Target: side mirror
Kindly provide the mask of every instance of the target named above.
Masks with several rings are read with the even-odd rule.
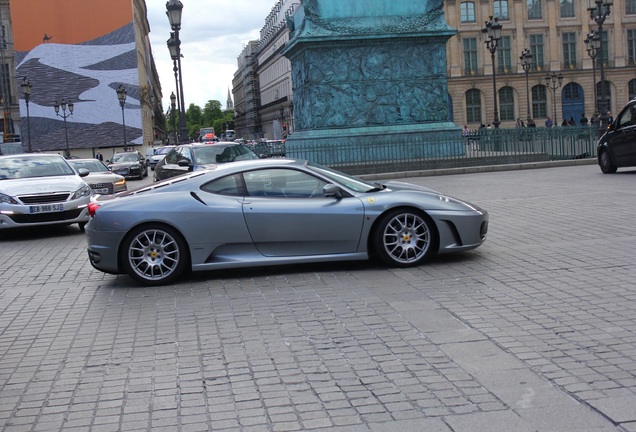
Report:
[[[183,167],[188,167],[192,165],[190,161],[186,159],[182,159],[177,162],[178,166]]]
[[[78,171],[78,173],[80,177],[84,177],[88,175],[91,172],[88,169],[84,168],[79,168]]]
[[[333,197],[338,199],[342,199],[342,194],[340,188],[336,185],[332,184],[328,184],[323,187],[323,192],[325,197]]]

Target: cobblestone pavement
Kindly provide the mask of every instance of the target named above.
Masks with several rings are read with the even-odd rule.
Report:
[[[636,431],[636,270],[633,250],[636,206],[636,170],[603,176],[595,165],[412,178],[409,180],[473,202],[491,212],[489,240],[476,251],[437,258],[428,264],[412,269],[386,269],[373,262],[343,263],[214,272],[193,275],[172,286],[143,289],[126,276],[112,276],[93,270],[87,259],[84,237],[76,227],[0,233],[0,431],[273,431],[324,430],[343,432],[415,431],[562,432]]]

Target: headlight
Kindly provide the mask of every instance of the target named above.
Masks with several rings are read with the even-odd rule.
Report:
[[[82,197],[91,196],[92,194],[92,190],[88,185],[84,185],[86,186],[83,186],[77,191],[73,194],[72,199],[78,199]]]
[[[0,203],[9,204],[19,204],[15,199],[10,196],[4,194],[0,194]]]
[[[125,179],[121,179],[123,180],[117,181],[113,184],[116,186],[124,185],[126,184],[126,180]]]

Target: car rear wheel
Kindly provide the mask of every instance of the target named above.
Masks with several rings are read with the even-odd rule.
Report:
[[[610,156],[607,150],[603,150],[599,156],[599,163],[601,170],[603,173],[608,174],[614,173],[617,171],[617,167],[612,163]]]
[[[374,248],[380,259],[388,265],[395,267],[410,267],[419,265],[435,252],[435,245],[438,237],[432,222],[426,215],[414,209],[397,209],[385,214],[380,220],[374,235]]]
[[[188,260],[187,245],[178,232],[170,227],[161,225],[146,225],[135,229],[128,234],[123,243],[123,265],[125,270],[132,278],[145,285],[162,285],[170,283],[177,279],[185,270]]]

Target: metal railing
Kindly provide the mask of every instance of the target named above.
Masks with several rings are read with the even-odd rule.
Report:
[[[476,133],[449,140],[448,136],[437,139],[427,136],[420,139],[416,136],[406,143],[388,136],[385,142],[365,143],[363,138],[343,144],[305,145],[294,143],[270,156],[283,156],[291,158],[308,159],[353,175],[419,170],[427,170],[552,161],[558,160],[595,158],[598,131],[591,127],[555,127],[546,128],[482,129]]]

